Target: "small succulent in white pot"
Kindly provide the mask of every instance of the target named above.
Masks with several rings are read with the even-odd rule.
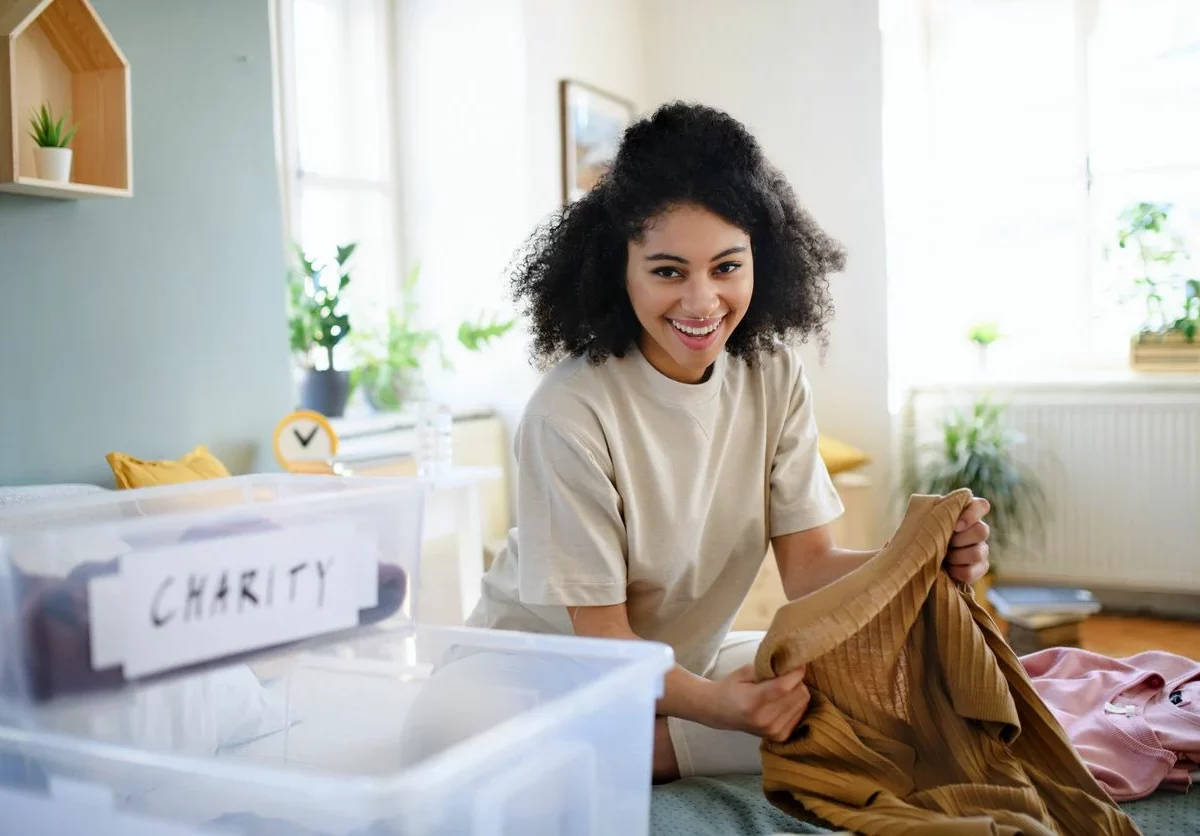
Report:
[[[77,130],[78,125],[72,125],[64,130],[65,116],[60,117],[55,121],[52,111],[44,102],[30,119],[32,128],[30,134],[36,145],[34,152],[37,174],[40,179],[57,182],[69,182],[72,159],[72,150],[69,146]]]

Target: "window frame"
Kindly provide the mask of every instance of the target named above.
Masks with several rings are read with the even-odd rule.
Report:
[[[304,190],[309,187],[353,194],[372,193],[380,195],[388,205],[392,220],[389,247],[395,269],[392,278],[381,290],[389,308],[397,308],[403,286],[405,246],[399,121],[400,107],[398,76],[397,0],[377,0],[382,11],[385,77],[382,86],[382,100],[376,104],[383,109],[387,153],[385,174],[379,178],[331,175],[305,169],[301,163],[295,64],[294,19],[294,0],[269,0],[273,51],[272,61],[275,91],[276,153],[280,188],[284,245],[290,265],[293,254],[293,242],[301,242],[301,209]]]

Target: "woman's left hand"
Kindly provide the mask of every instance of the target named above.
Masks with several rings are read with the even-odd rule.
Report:
[[[983,577],[989,569],[989,546],[987,542],[990,532],[988,524],[983,521],[983,517],[990,511],[990,504],[985,498],[973,498],[960,515],[956,523],[955,532],[951,538],[944,566],[951,578],[962,583],[971,584]]]

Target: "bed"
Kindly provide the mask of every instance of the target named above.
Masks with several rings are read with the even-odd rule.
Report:
[[[691,778],[656,787],[652,793],[651,836],[766,836],[783,833],[826,833],[830,831],[802,822],[773,807],[762,795],[759,776],[729,776],[718,778]],[[1147,836],[1197,836],[1200,832],[1200,790],[1194,789],[1189,793],[1160,792],[1146,799],[1121,805]]]

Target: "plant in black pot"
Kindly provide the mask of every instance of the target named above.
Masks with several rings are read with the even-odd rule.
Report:
[[[330,417],[340,417],[344,412],[350,389],[350,371],[337,369],[334,349],[350,334],[351,328],[348,314],[341,310],[342,302],[341,294],[351,282],[348,263],[356,248],[356,242],[338,247],[333,264],[321,263],[310,257],[298,245],[295,249],[300,266],[289,271],[288,287],[290,348],[303,362],[304,375],[301,385],[300,406]]]

